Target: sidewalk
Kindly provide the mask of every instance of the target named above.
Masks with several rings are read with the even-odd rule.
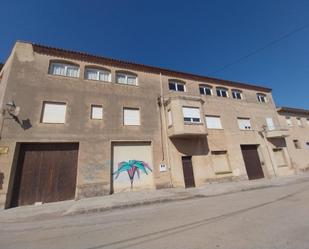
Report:
[[[186,189],[180,188],[165,189],[143,192],[131,192],[119,193],[107,196],[89,198],[76,201],[73,200],[54,203],[49,203],[38,206],[27,206],[14,208],[0,211],[0,222],[10,222],[28,220],[32,218],[39,219],[51,218],[57,216],[63,216],[101,212],[113,209],[117,209],[150,204],[184,200],[196,198],[204,198],[237,192],[246,191],[263,188],[284,186],[287,185],[301,183],[309,180],[309,173],[303,173],[297,175],[250,181],[245,181],[221,183],[216,183],[208,184],[202,187]]]

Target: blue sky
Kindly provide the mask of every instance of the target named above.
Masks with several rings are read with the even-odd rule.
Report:
[[[273,95],[278,106],[289,106],[309,109],[309,27],[242,61],[221,71],[215,72],[221,67],[236,60],[241,57],[289,32],[309,23],[309,0],[303,0],[255,0],[177,1],[115,0],[111,1],[95,0],[63,0],[45,1],[33,0],[23,1],[11,0],[1,2],[0,61],[5,61],[15,41],[20,40],[32,41],[37,43],[95,54],[204,75],[261,85],[273,88]]]

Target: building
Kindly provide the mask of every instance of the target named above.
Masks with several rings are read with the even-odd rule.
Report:
[[[2,178],[0,186],[0,206],[5,208],[23,205],[89,197],[131,190],[202,186],[210,182],[251,179],[281,175],[292,174],[295,170],[286,146],[287,129],[282,128],[272,96],[269,88],[197,75],[117,60],[25,42],[17,42],[1,71],[0,96],[1,117],[0,150],[0,174]]]
[[[289,137],[286,139],[287,147],[291,156],[292,162],[293,167],[299,171],[304,171],[309,169],[309,110],[298,109],[286,107],[278,107],[279,120],[282,126],[284,126],[288,128]]]

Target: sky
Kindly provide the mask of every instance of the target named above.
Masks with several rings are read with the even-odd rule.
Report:
[[[159,0],[154,1],[140,0],[55,0],[51,1],[37,0],[1,0],[0,61],[4,62],[9,54],[16,40],[21,40],[98,55],[203,75],[265,86],[273,89],[273,95],[277,106],[288,106],[309,109],[309,5],[309,0],[227,0],[205,1]],[[280,40],[237,63],[233,62],[274,41]],[[280,38],[304,26],[308,26],[300,31],[292,34],[284,39]],[[222,69],[227,63],[232,65]]]

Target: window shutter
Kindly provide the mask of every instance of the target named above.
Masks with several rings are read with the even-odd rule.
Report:
[[[206,116],[206,124],[207,128],[212,129],[222,129],[222,125],[221,122],[220,117],[208,116]]]
[[[124,111],[123,116],[124,114],[124,125],[140,125],[140,110],[138,109],[133,109],[125,108]]]
[[[267,126],[269,130],[274,130],[275,129],[274,125],[273,120],[272,118],[266,118],[266,120]]]
[[[251,126],[250,119],[246,119],[238,118],[238,124],[240,129],[243,130],[251,130]]]
[[[182,108],[183,112],[183,116],[189,118],[196,118],[200,119],[200,112],[199,108],[189,107],[184,107]]]
[[[43,109],[43,113],[42,122],[45,123],[65,123],[66,105],[65,103],[44,103]]]
[[[91,118],[94,119],[103,119],[103,110],[102,106],[94,106],[94,104],[91,108]]]

